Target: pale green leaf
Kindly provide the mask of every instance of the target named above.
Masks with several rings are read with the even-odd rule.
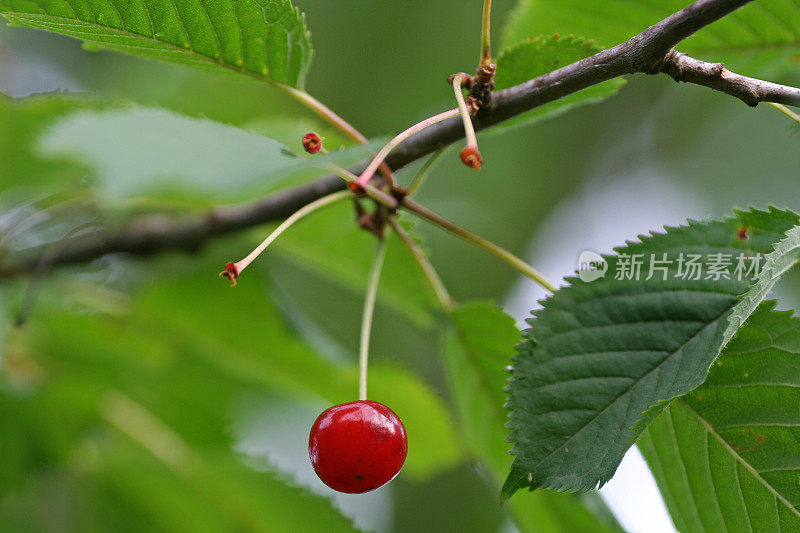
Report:
[[[40,476],[57,476],[63,485],[55,493],[81,504],[79,513],[69,513],[63,526],[78,531],[115,530],[121,516],[133,515],[132,523],[148,531],[271,531],[289,528],[298,515],[308,516],[311,522],[294,526],[315,532],[314,519],[338,531],[352,531],[354,527],[325,500],[288,485],[273,474],[255,472],[245,466],[233,452],[229,423],[231,405],[242,391],[252,390],[252,382],[221,368],[192,347],[191,341],[170,323],[169,302],[161,302],[163,316],[134,309],[116,317],[66,312],[40,301],[37,313],[25,329],[13,330],[3,358],[0,425],[4,430],[6,444],[14,444],[14,452],[3,454],[0,487],[4,497],[0,517],[15,516],[21,526],[10,531],[53,530],[48,493],[26,492]],[[42,510],[42,514],[19,515],[27,505]]]
[[[252,197],[253,192],[262,193],[286,183],[302,168],[315,168],[322,173],[321,165],[332,163],[347,165],[369,155],[369,146],[360,146],[311,158],[299,157],[284,145],[264,135],[206,119],[194,118],[159,109],[138,107],[99,111],[79,111],[56,121],[39,135],[37,155],[43,159],[64,159],[79,162],[96,176],[100,191],[107,198],[165,195],[165,191],[183,190],[194,195],[210,195],[218,203],[220,198]],[[296,148],[301,150],[300,136],[296,140]]]
[[[40,158],[36,152],[36,141],[52,123],[72,113],[88,109],[102,109],[108,106],[85,97],[62,98],[34,97],[21,100],[14,100],[0,94],[0,122],[6,127],[0,128],[0,159],[3,163],[0,167],[0,189],[4,190],[18,186],[36,187],[47,184],[57,184],[64,188],[77,185],[85,177],[86,171],[81,166],[61,161],[47,161]]]
[[[139,323],[160,329],[164,335],[188,347],[193,355],[223,375],[229,375],[249,385],[290,395],[312,395],[334,405],[354,400],[358,389],[357,358],[339,365],[312,350],[302,338],[288,328],[285,320],[265,294],[264,282],[250,272],[233,291],[225,282],[215,277],[215,266],[208,265],[204,273],[172,279],[146,292],[137,311]],[[369,371],[369,397],[390,406],[403,420],[412,442],[403,472],[419,480],[456,465],[460,458],[455,429],[443,400],[418,377],[400,365],[371,360]],[[242,310],[244,317],[226,310]]]
[[[111,505],[132,509],[143,530],[173,530],[182,522],[187,529],[267,531],[292,529],[287,522],[306,515],[308,531],[328,522],[341,531],[351,527],[324,501],[287,486],[274,475],[252,472],[239,461],[231,424],[243,395],[262,391],[285,399],[314,398],[326,405],[354,400],[358,391],[356,363],[339,364],[314,352],[283,320],[256,277],[234,289],[217,277],[220,249],[206,255],[151,263],[148,275],[158,274],[112,315],[104,312],[68,312],[50,298],[39,298],[27,328],[12,330],[3,347],[0,421],[5,443],[15,449],[0,456],[0,492],[16,491],[43,470],[68,474],[75,468],[81,475],[75,498],[87,497],[92,487],[105,485],[113,494]],[[421,480],[460,462],[456,433],[443,400],[430,387],[400,365],[377,362],[370,367],[370,397],[390,405],[403,419],[412,443],[402,476]],[[98,509],[81,516],[74,529],[87,531],[84,520],[101,520],[101,530],[114,529]],[[196,521],[181,516],[197,508]],[[307,441],[301,439],[295,446],[306,447]]]

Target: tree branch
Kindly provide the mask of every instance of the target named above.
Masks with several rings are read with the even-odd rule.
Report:
[[[182,250],[192,252],[199,250],[208,239],[287,217],[305,205],[321,197],[343,189],[344,182],[337,176],[332,178],[328,176],[324,178],[274,194],[260,200],[239,205],[218,207],[208,213],[187,215],[178,219],[155,214],[135,217],[122,227],[99,230],[83,236],[45,246],[35,247],[18,253],[10,260],[0,263],[0,279],[33,272],[45,256],[49,266],[87,262],[110,253],[130,253],[138,255],[146,255],[169,249]],[[51,251],[55,248],[59,249],[56,254]]]
[[[712,63],[701,61],[672,49],[658,65],[658,71],[669,75],[679,82],[686,82],[705,86],[730,95],[740,99],[750,106],[755,106],[760,102],[770,102],[800,107],[800,89],[744,76],[728,71],[723,63]]]
[[[473,121],[477,129],[483,129],[596,84],[621,76],[638,73],[667,73],[677,80],[702,85],[741,99],[749,105],[764,101],[800,106],[800,89],[780,85],[732,73],[719,63],[706,63],[675,51],[674,46],[697,31],[748,3],[751,0],[699,0],[623,43],[577,62],[513,87],[493,93],[489,105],[481,109]],[[210,238],[286,217],[304,205],[320,197],[344,188],[345,184],[338,176],[329,175],[307,184],[274,194],[264,199],[236,206],[215,208],[211,213],[190,215],[176,220],[157,215],[147,215],[133,219],[125,226],[74,239],[47,261],[53,265],[85,262],[110,253],[125,252],[144,255],[167,249],[197,250]],[[385,161],[395,171],[462,138],[465,133],[458,116],[432,126],[414,135],[391,152]],[[47,246],[22,251],[0,265],[0,278],[33,272],[47,252]],[[350,170],[359,175],[369,162],[363,162]]]

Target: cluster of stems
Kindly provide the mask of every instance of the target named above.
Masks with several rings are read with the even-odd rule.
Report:
[[[385,165],[385,159],[394,149],[408,138],[433,125],[458,115],[462,116],[467,146],[460,152],[463,163],[479,171],[482,161],[469,109],[463,94],[463,87],[468,77],[460,72],[451,78],[457,107],[430,117],[408,128],[389,141],[374,157],[361,174],[357,176],[340,166],[321,161],[318,166],[339,176],[348,183],[350,191],[341,191],[323,197],[306,205],[290,216],[272,232],[249,254],[238,262],[228,263],[220,275],[229,278],[234,286],[243,271],[283,233],[298,221],[318,210],[351,196],[367,196],[379,206],[375,213],[388,213],[386,219],[376,222],[370,229],[377,234],[378,243],[368,276],[362,319],[359,349],[359,400],[367,399],[367,369],[371,331],[380,276],[386,253],[388,232],[392,229],[408,249],[418,264],[444,309],[449,312],[455,305],[440,277],[423,252],[408,234],[397,219],[397,209],[402,208],[486,250],[551,291],[557,289],[532,267],[507,250],[470,232],[411,200],[410,196],[416,192],[443,150],[432,155],[406,190],[395,186],[390,169]],[[335,126],[358,142],[365,143],[366,139],[352,126],[316,101],[310,98],[301,99]],[[479,69],[491,64],[489,40],[489,27],[491,0],[484,0],[481,58]],[[327,152],[323,146],[324,138],[312,132],[302,138],[303,149],[312,154]],[[371,181],[379,167],[388,179],[381,187],[374,186]]]

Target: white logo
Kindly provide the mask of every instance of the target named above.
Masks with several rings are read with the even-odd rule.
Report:
[[[580,253],[578,260],[578,265],[577,272],[580,279],[585,282],[591,282],[605,276],[608,269],[608,264],[604,258],[599,254],[590,250],[586,250]]]

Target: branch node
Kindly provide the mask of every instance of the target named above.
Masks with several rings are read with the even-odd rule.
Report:
[[[476,71],[475,82],[470,88],[470,95],[475,99],[477,108],[489,107],[491,104],[491,97],[495,84],[494,79],[497,67],[495,63],[489,63],[487,64],[481,64]]]

